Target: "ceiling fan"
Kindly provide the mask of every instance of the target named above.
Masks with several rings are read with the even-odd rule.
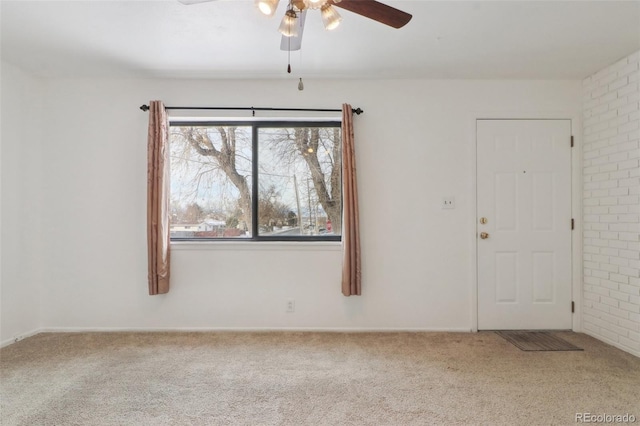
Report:
[[[278,30],[283,34],[280,47],[283,51],[294,51],[300,49],[306,16],[308,10],[320,10],[323,23],[327,30],[335,29],[340,23],[342,19],[334,7],[338,7],[368,18],[397,29],[403,27],[412,19],[412,15],[374,0],[289,0],[285,14]],[[262,13],[268,16],[274,15],[280,0],[255,0],[255,4]],[[216,0],[177,0],[183,4],[188,5],[207,2]]]

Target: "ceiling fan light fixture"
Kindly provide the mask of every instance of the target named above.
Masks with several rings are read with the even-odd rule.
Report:
[[[303,0],[304,2],[305,7],[309,9],[320,9],[323,5],[327,3],[327,0]]]
[[[255,3],[260,11],[265,15],[269,16],[270,18],[274,14],[279,2],[279,0],[255,0]]]
[[[295,11],[291,9],[286,11],[285,15],[282,20],[279,29],[280,33],[287,37],[298,37],[298,19],[297,15]]]
[[[326,30],[332,30],[338,27],[342,19],[340,15],[331,4],[326,4],[322,6],[321,11],[322,19],[324,26]]]

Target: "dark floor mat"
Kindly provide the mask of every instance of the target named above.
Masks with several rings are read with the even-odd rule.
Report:
[[[581,351],[584,350],[552,334],[552,332],[542,331],[532,331],[511,330],[507,331],[496,331],[496,333],[523,351]]]

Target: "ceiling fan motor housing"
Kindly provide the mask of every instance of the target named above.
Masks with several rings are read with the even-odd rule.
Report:
[[[338,3],[342,0],[292,0],[291,3],[293,7],[300,11],[307,9],[320,9],[324,6]]]

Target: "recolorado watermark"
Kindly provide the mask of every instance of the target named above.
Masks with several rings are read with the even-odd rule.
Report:
[[[636,423],[636,416],[628,413],[622,414],[588,413],[576,413],[575,418],[575,423]]]

